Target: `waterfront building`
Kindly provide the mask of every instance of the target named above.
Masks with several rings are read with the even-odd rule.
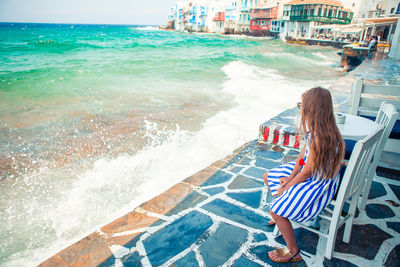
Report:
[[[362,40],[368,39],[369,36],[377,36],[379,41],[391,42],[395,29],[397,23],[397,19],[399,14],[399,8],[400,0],[383,0],[379,1],[369,0],[361,0],[350,4],[354,6],[354,23],[358,23],[363,25],[363,31],[361,39]]]
[[[207,26],[206,22],[208,14],[208,7],[207,2],[203,0],[204,1],[192,1],[188,2],[189,10],[189,19],[188,23],[189,27],[188,26],[190,32],[191,31],[200,32],[207,31]]]
[[[385,42],[389,43],[392,42],[393,35],[398,21],[398,17],[382,17],[384,18],[379,18],[367,19],[363,21],[363,31],[362,35],[361,40],[365,40],[369,39],[370,36],[376,36],[379,42]]]
[[[193,0],[191,1],[178,1],[171,9],[168,24],[168,28],[171,28],[182,31],[196,32],[225,33],[225,17],[224,13],[226,8],[234,5],[231,3],[237,3],[227,0]],[[233,12],[229,16],[229,21],[237,17]]]
[[[285,21],[278,19],[271,21],[271,27],[270,31],[271,33],[276,35],[276,36],[280,35],[284,31],[285,27]]]
[[[168,19],[167,28],[169,28],[181,31],[187,30],[187,18],[189,18],[189,9],[188,2],[186,1],[177,1],[173,7],[171,7]]]
[[[282,37],[285,27],[285,22],[283,19],[283,13],[284,5],[293,0],[265,0],[269,2],[270,6],[278,6],[277,14],[277,18],[271,20],[271,27],[270,32],[275,36],[280,36]]]
[[[215,33],[220,34],[224,34],[225,32],[224,23],[225,25],[225,12],[217,12],[213,20],[215,23]]]
[[[400,0],[343,0],[343,5],[347,8],[353,9],[354,14],[354,18],[353,23],[357,23],[361,22],[366,19],[370,19],[384,17],[392,17],[396,16],[396,12],[399,6]]]
[[[225,9],[225,16],[224,29],[225,33],[231,34],[235,33],[236,26],[238,18],[238,5],[237,1],[232,1],[230,5],[226,8]]]
[[[283,20],[286,21],[284,32],[285,37],[311,37],[319,34],[319,32],[315,30],[316,26],[327,24],[350,24],[353,17],[353,12],[349,9],[344,8],[341,2],[333,0],[293,0],[284,5],[283,12]]]
[[[177,16],[175,6],[174,6],[170,8],[170,12],[169,13],[167,22],[166,27],[166,29],[175,29],[175,25],[176,17]]]
[[[224,30],[225,24],[225,11],[227,7],[231,6],[232,1],[230,0],[209,0],[207,1],[208,9],[208,14],[206,18],[206,24],[207,32],[214,33],[223,33],[226,31]]]
[[[278,13],[278,9],[279,7],[277,5],[273,6],[269,6],[267,2],[264,2],[261,6],[261,4],[255,8],[251,9],[250,12],[250,30],[253,36],[262,36],[271,35],[271,31],[272,21],[276,19],[277,19]]]
[[[250,33],[250,10],[255,7],[257,6],[257,0],[241,0],[237,3],[239,3],[239,18],[238,18],[236,31],[239,33],[248,34]]]

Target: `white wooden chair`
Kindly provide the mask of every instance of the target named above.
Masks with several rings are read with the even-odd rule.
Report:
[[[318,230],[298,222],[292,221],[294,225],[304,228],[321,236],[327,238],[325,257],[330,260],[332,256],[338,230],[343,224],[347,224],[345,226],[343,237],[343,241],[347,243],[350,241],[351,234],[354,217],[359,198],[363,185],[364,180],[370,164],[377,144],[383,132],[383,126],[379,126],[372,134],[357,142],[348,163],[347,167],[340,185],[336,200],[332,200],[333,209],[327,207],[322,213],[318,215],[321,219],[327,220],[329,224],[328,231]],[[343,216],[342,213],[344,205],[346,202],[350,204],[347,215]],[[276,225],[273,235],[278,236],[279,230]]]
[[[365,208],[369,193],[370,189],[373,179],[376,174],[376,170],[384,148],[387,142],[390,133],[399,115],[396,109],[393,105],[386,102],[382,102],[376,118],[375,122],[384,127],[382,135],[376,147],[374,154],[373,159],[367,173],[365,180],[365,184],[361,194],[361,200],[358,207],[362,210],[365,210]]]
[[[382,102],[384,101],[391,104],[398,110],[400,110],[400,86],[391,86],[379,85],[365,84],[362,79],[357,79],[353,84],[352,88],[351,97],[350,104],[351,102],[351,109],[350,113],[354,115],[371,116],[376,117]],[[389,138],[384,148],[384,151],[398,153],[400,153],[400,139]]]

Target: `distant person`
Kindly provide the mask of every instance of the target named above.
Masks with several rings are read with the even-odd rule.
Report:
[[[370,50],[371,51],[375,51],[376,49],[377,40],[375,39],[377,39],[376,36],[372,36],[370,41],[368,45],[368,47]]]
[[[302,102],[297,105],[301,110],[301,123],[300,127],[303,133],[306,133],[306,144],[298,156],[296,160],[272,169],[265,173],[263,177],[273,197],[270,207],[270,213],[273,219],[268,223],[271,225],[276,223],[287,245],[284,249],[276,249],[268,253],[270,259],[275,262],[294,262],[302,260],[295,238],[293,228],[289,220],[304,222],[314,219],[331,201],[339,185],[339,172],[345,151],[344,142],[335,121],[330,91],[319,87],[307,90],[302,96]]]

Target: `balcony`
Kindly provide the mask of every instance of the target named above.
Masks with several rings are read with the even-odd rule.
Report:
[[[350,18],[341,18],[325,16],[303,15],[297,16],[293,16],[291,15],[289,20],[292,21],[303,21],[301,22],[310,21],[314,21],[327,23],[334,24],[348,24],[352,21],[351,20]]]
[[[273,19],[277,18],[278,14],[278,6],[271,8],[263,8],[251,9],[250,12],[250,17],[253,19]]]
[[[253,31],[269,31],[271,28],[271,20],[269,19],[263,20],[251,20],[250,25],[250,30]]]
[[[206,16],[208,12],[208,10],[206,8],[202,7],[200,7],[200,16]]]
[[[263,25],[264,26],[258,25],[250,25],[250,30],[253,31],[270,31],[271,27],[269,24],[269,26]]]
[[[221,21],[225,21],[225,12],[218,12],[214,18],[213,19],[214,22]]]
[[[282,32],[285,25],[285,22],[280,20],[273,20],[271,23],[271,27],[270,31],[275,33],[279,33]]]

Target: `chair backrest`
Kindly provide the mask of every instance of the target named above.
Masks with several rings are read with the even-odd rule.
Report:
[[[375,171],[376,166],[377,166],[389,136],[392,130],[395,123],[399,116],[399,114],[397,111],[395,106],[385,101],[383,102],[382,102],[377,115],[375,122],[384,127],[382,135],[378,142],[375,152],[374,157],[373,164],[370,166],[374,166],[374,173]]]
[[[351,114],[355,115],[359,115],[376,116],[377,112],[381,105],[382,101],[392,104],[398,110],[400,110],[400,86],[391,86],[379,85],[365,84],[363,79],[355,79],[357,80],[353,83],[351,97]]]
[[[350,158],[345,172],[338,192],[335,208],[334,212],[340,212],[343,207],[344,203],[349,199],[353,197],[358,198],[360,194],[364,180],[373,156],[376,147],[383,132],[383,126],[379,125],[377,129],[372,133],[368,136],[361,140],[357,142],[354,148]]]

